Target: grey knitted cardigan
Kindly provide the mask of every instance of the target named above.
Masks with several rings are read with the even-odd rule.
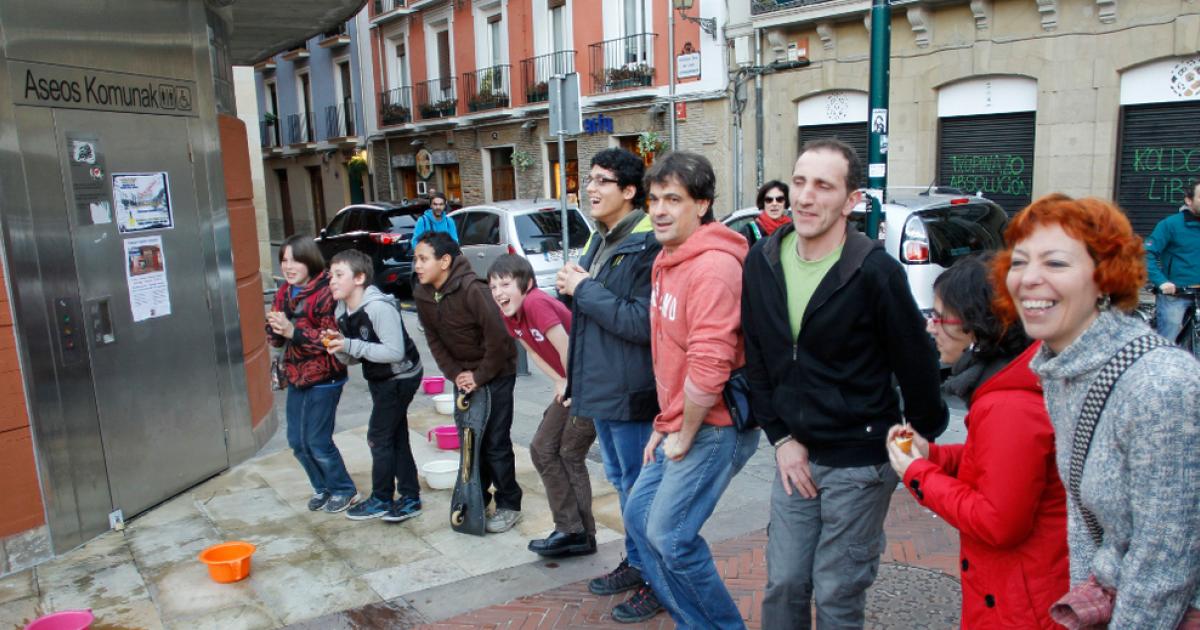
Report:
[[[1094,546],[1074,500],[1068,497],[1068,537],[1072,584],[1083,582],[1092,573],[1102,585],[1116,587],[1117,597],[1110,628],[1174,630],[1188,607],[1200,605],[1200,363],[1181,349],[1164,347],[1150,351],[1124,373],[1113,389],[1097,425],[1081,482],[1081,500],[1097,517],[1104,531],[1102,546]],[[1044,346],[1030,366],[1041,377],[1048,411],[1056,433],[1057,465],[1065,486],[1068,482],[1074,429],[1089,385],[1107,361],[1132,339],[1151,332],[1143,322],[1108,310],[1058,356]]]

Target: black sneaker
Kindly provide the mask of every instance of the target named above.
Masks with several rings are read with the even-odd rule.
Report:
[[[390,511],[393,506],[391,502],[384,501],[372,496],[366,500],[358,503],[349,508],[345,513],[347,518],[351,520],[366,520],[383,517]]]
[[[307,509],[310,511],[320,511],[326,504],[329,500],[331,495],[327,492],[323,492],[319,493],[314,493],[307,504]]]
[[[607,574],[591,580],[588,585],[589,592],[596,595],[611,595],[639,587],[643,585],[644,581],[639,570],[629,565],[628,560],[624,558],[614,570]]]
[[[649,620],[662,611],[663,607],[648,584],[643,584],[629,599],[613,608],[611,615],[614,621],[621,623],[636,623]]]
[[[422,510],[422,505],[419,498],[409,497],[401,497],[395,501],[391,510],[381,518],[386,522],[401,522],[415,517],[420,515]]]
[[[332,495],[324,507],[324,511],[328,513],[337,513],[345,510],[355,504],[360,496],[356,493],[351,495]]]

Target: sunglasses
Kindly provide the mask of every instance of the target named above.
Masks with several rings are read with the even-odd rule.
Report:
[[[766,203],[782,203],[786,202],[786,197],[782,196],[767,196],[764,198]]]

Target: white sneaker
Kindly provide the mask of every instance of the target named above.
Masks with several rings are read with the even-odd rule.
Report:
[[[521,518],[521,511],[504,508],[498,508],[492,516],[487,519],[485,530],[489,533],[501,533],[512,529]]]

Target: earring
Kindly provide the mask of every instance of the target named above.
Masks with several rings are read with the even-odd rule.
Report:
[[[1111,296],[1108,294],[1103,294],[1097,301],[1097,307],[1101,312],[1110,310],[1112,303]]]

